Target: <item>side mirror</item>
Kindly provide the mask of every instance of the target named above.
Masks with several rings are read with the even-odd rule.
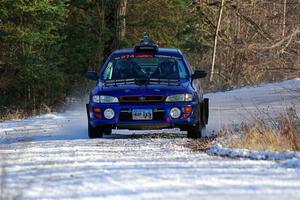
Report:
[[[98,78],[97,72],[93,71],[89,71],[85,73],[85,77],[88,79],[93,80],[97,80]]]
[[[203,70],[195,70],[193,76],[192,74],[192,79],[196,79],[205,78],[207,76],[207,72]]]

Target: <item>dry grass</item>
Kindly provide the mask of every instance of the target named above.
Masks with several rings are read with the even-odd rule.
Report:
[[[2,121],[14,119],[22,119],[28,116],[22,113],[10,113],[5,115],[0,115],[0,122]]]
[[[12,108],[10,109],[7,107],[0,107],[0,122],[7,120],[16,119],[20,119],[29,118],[27,117],[38,115],[50,113],[52,111],[56,111],[54,110],[50,110],[52,109],[47,106],[48,105],[42,104],[42,106],[40,109],[32,111],[24,111],[26,110]]]
[[[289,108],[285,114],[281,114],[273,119],[269,114],[267,118],[257,118],[253,124],[246,124],[244,123],[239,126],[239,128],[223,128],[219,134],[221,135],[223,145],[229,147],[246,149],[253,150],[287,151],[285,150],[300,151],[300,120],[297,114],[295,109]]]
[[[189,148],[194,151],[204,151],[208,149],[212,144],[213,142],[216,138],[216,136],[212,136],[214,137],[205,138],[201,138],[196,140],[189,140],[185,146],[185,147]]]
[[[238,126],[229,126],[225,127],[219,132],[214,136],[210,138],[203,138],[196,140],[192,140],[188,142],[185,146],[193,150],[198,151],[204,151],[208,149],[212,144],[216,140],[226,147],[244,149],[262,151],[260,150],[279,151],[300,151],[300,119],[295,109],[290,107],[284,114],[280,114],[275,117],[271,117],[270,113],[266,113],[260,112],[259,114],[255,115],[256,117],[253,123],[242,123]]]

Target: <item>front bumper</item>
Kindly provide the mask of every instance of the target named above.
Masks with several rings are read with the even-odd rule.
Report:
[[[87,105],[88,116],[89,122],[93,127],[102,125],[109,126],[113,128],[139,129],[155,129],[173,127],[181,127],[187,125],[194,125],[199,122],[199,112],[200,110],[198,102],[189,102],[185,103],[175,103],[153,104],[132,104],[128,105],[118,104],[100,104],[92,103]],[[153,109],[153,120],[132,120],[131,113],[129,112],[133,109]],[[109,108],[113,109],[115,112],[115,116],[112,120],[105,119],[104,114],[104,110]],[[173,119],[170,115],[170,110],[175,107],[179,108],[181,111],[181,116],[177,119]],[[188,113],[190,114],[188,117],[183,115],[187,113],[184,108],[188,106],[192,106],[192,111]],[[102,110],[99,112],[94,112],[95,108],[99,110]],[[126,110],[126,116],[124,113]]]

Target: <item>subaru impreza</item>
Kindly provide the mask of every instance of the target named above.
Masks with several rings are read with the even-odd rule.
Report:
[[[88,121],[88,134],[90,138],[101,138],[103,135],[112,133],[112,129],[121,129],[138,130],[151,129],[178,128],[183,131],[187,131],[187,138],[199,138],[204,134],[205,128],[208,122],[209,110],[209,103],[208,99],[203,97],[202,80],[200,79],[206,77],[206,72],[202,70],[193,70],[189,64],[186,58],[179,49],[161,48],[150,40],[146,33],[144,39],[133,48],[113,51],[105,62],[100,73],[91,71],[87,72],[85,76],[89,79],[97,81],[95,87],[91,90],[89,102],[86,106]]]

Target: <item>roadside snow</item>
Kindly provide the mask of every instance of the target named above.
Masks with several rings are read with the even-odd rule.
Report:
[[[266,84],[262,84],[258,86],[254,87],[246,87],[225,92],[221,92],[211,93],[206,95],[210,100],[210,118],[207,130],[211,132],[217,131],[227,124],[234,125],[239,124],[243,121],[247,122],[247,121],[255,119],[257,113],[266,112],[275,114],[284,111],[285,107],[295,106],[298,114],[300,117],[300,77],[295,79],[286,81],[278,83]]]
[[[220,143],[216,142],[207,150],[207,153],[211,155],[224,156],[232,158],[245,158],[255,160],[275,160],[273,161],[285,160],[295,158],[300,158],[300,152],[288,151],[280,152],[266,151],[268,150],[262,151],[256,151],[244,149],[240,149],[234,148],[223,147]]]
[[[300,157],[298,154],[298,156],[290,160],[288,160],[282,163],[283,168],[284,167],[291,168],[299,168],[300,170]]]

